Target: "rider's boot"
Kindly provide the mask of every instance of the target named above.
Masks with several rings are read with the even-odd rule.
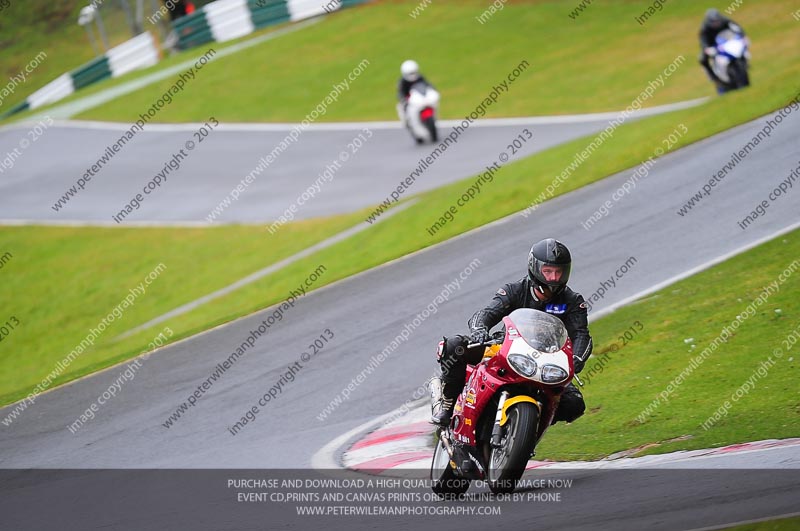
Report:
[[[442,427],[446,427],[450,422],[456,400],[460,391],[456,386],[448,382],[442,382],[440,378],[435,378],[431,383],[432,413],[431,422]]]

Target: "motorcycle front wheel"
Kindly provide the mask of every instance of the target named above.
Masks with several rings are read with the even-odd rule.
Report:
[[[533,452],[536,441],[538,422],[538,410],[531,402],[520,402],[510,407],[507,412],[507,421],[503,428],[500,448],[491,448],[487,477],[490,490],[496,494],[513,492],[524,471],[529,459]]]
[[[432,144],[438,142],[438,133],[436,127],[434,118],[430,118],[425,120],[424,124],[426,128],[429,132]]]
[[[440,438],[438,439],[433,455],[430,476],[432,483],[432,489],[438,496],[451,495],[460,495],[465,493],[468,489],[470,485],[470,480],[457,477],[454,470],[450,465],[450,457]]]
[[[730,62],[728,73],[732,83],[736,89],[747,87],[750,84],[746,61],[741,60]]]

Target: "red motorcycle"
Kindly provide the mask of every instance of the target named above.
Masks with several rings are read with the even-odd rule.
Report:
[[[472,479],[486,480],[493,493],[509,493],[515,489],[538,442],[551,424],[563,390],[574,376],[571,341],[562,322],[556,316],[532,309],[518,309],[503,319],[506,331],[485,343],[472,345],[487,347],[481,363],[467,368],[466,384],[454,407],[453,415],[449,427],[437,429],[437,441],[431,465],[431,479],[434,492],[441,495],[458,495],[466,492]],[[441,395],[441,380],[433,379],[431,389],[433,398]]]

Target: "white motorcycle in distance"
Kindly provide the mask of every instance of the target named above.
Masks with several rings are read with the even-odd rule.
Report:
[[[436,117],[440,96],[434,88],[424,81],[418,81],[411,86],[408,100],[405,105],[399,103],[398,110],[401,120],[405,125],[416,142],[420,144],[427,142],[434,143],[438,141],[438,135],[436,127]]]
[[[711,65],[713,71],[722,84],[722,92],[744,88],[750,85],[748,70],[750,57],[749,46],[749,39],[742,34],[729,29],[722,32],[716,37],[716,52],[712,58]]]

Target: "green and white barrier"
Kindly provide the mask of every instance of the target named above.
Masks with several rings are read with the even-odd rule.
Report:
[[[342,8],[363,3],[369,0],[218,0],[209,4],[189,15],[180,18],[173,22],[173,27],[178,37],[178,48],[185,49],[193,47],[209,42],[222,42],[240,37],[263,27],[291,21],[296,21],[322,15]]]
[[[145,32],[109,50],[103,55],[87,63],[68,73],[64,74],[33,93],[23,102],[10,109],[4,116],[10,115],[28,109],[34,109],[61,100],[79,89],[106,78],[121,76],[133,70],[150,66],[157,64],[159,57],[159,51],[155,40],[149,32]]]
[[[211,34],[216,42],[222,42],[234,39],[252,33],[255,29],[246,0],[223,0],[208,4],[202,9],[205,11]]]

